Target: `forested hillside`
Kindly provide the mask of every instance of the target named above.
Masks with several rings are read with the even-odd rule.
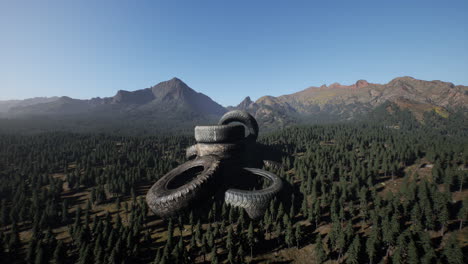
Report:
[[[244,212],[224,204],[219,193],[200,210],[189,211],[172,220],[161,220],[148,210],[144,197],[150,186],[172,168],[184,161],[185,148],[194,143],[192,137],[176,136],[131,137],[102,134],[47,133],[27,135],[0,134],[0,257],[3,263],[274,263],[467,263],[468,235],[467,219],[468,211],[468,132],[463,114],[455,114],[445,119],[434,113],[426,113],[425,123],[417,122],[409,112],[395,110],[393,115],[382,118],[377,115],[364,122],[292,127],[261,137],[259,144],[265,155],[273,150],[283,155],[277,160],[282,165],[265,168],[282,177],[286,186],[280,196],[272,202],[263,219],[251,222]]]

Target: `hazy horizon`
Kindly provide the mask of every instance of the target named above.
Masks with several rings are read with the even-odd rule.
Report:
[[[73,97],[66,95],[62,95],[42,96],[18,98],[6,99],[0,99],[0,102],[6,101],[27,100],[25,99],[42,98],[65,97],[70,97],[74,99],[84,100],[88,100],[94,98],[107,98],[115,96],[118,91],[115,91],[114,94],[103,96],[96,96],[83,98],[79,98]],[[293,93],[301,91],[313,87],[319,87],[323,85],[329,86],[334,83],[325,83],[327,84],[314,85],[310,85],[299,90],[291,92]],[[374,82],[367,80],[369,83],[380,84],[385,84],[396,78],[403,77],[410,77],[414,78],[413,76],[399,76],[392,78],[386,82],[380,83]],[[249,96],[253,102],[261,97],[266,96],[270,96],[269,94],[265,94],[257,98],[247,95],[242,98],[242,100]],[[220,104],[224,107],[235,106],[242,102],[241,101],[238,102],[231,105],[226,105]],[[146,87],[138,89],[130,90],[126,91],[133,91],[150,88],[152,87]],[[339,83],[342,85],[351,85],[356,83],[354,82],[352,83]],[[438,81],[449,82],[451,81],[439,80],[424,80],[427,81]],[[188,86],[198,92],[198,90],[190,86],[190,84],[186,83]],[[185,82],[182,78],[174,76],[173,78],[177,78]],[[151,86],[153,86],[161,82],[169,80],[162,80]],[[467,85],[454,83],[454,85],[461,85],[465,86]],[[212,99],[209,94],[204,94]],[[279,95],[274,95],[276,96],[287,95],[285,94],[281,94]],[[359,79],[362,80],[364,79]]]

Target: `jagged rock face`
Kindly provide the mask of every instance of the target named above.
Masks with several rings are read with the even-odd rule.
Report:
[[[247,109],[253,106],[251,105],[254,104],[254,103],[248,95],[238,106],[238,108],[245,109]]]
[[[329,86],[311,87],[299,92],[278,97],[266,96],[260,98],[255,102],[244,101],[233,109],[242,109],[250,112],[262,123],[278,123],[287,124],[291,122],[295,122],[297,118],[307,118],[331,115],[340,119],[349,119],[359,114],[367,112],[388,101],[395,103],[401,107],[410,109],[418,116],[422,116],[422,112],[433,110],[444,111],[448,108],[466,107],[468,103],[468,86],[456,86],[451,83],[439,81],[428,81],[418,80],[411,77],[399,77],[383,85],[370,83],[364,80],[359,80],[353,85],[343,85],[335,83]]]
[[[388,99],[397,98],[403,98],[417,102],[430,104],[443,107],[464,107],[468,105],[468,98],[466,92],[468,88],[467,86],[456,86],[452,83],[439,81],[428,81],[418,80],[411,77],[401,77],[393,80],[386,85],[387,91],[385,95]]]
[[[225,113],[226,109],[217,103],[207,96],[201,93],[196,92],[179,79],[178,78],[174,78],[168,81],[162,82],[150,88],[155,98],[155,102],[164,102],[170,104],[184,104],[188,106],[191,110],[198,112],[202,114],[215,115],[221,115]]]
[[[151,101],[155,98],[153,94],[150,89],[142,89],[144,90],[140,90],[132,92],[122,90],[118,91],[116,95],[112,98],[112,103],[117,104],[121,103],[122,104],[145,104]]]

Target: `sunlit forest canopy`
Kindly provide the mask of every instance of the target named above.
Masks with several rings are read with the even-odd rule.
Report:
[[[292,127],[264,135],[258,144],[262,150],[283,153],[277,160],[281,166],[266,168],[282,178],[288,187],[278,198],[272,201],[264,217],[253,222],[240,210],[228,206],[215,197],[200,210],[185,212],[172,220],[163,220],[149,212],[144,196],[150,185],[171,169],[184,162],[185,148],[193,143],[193,138],[185,135],[161,136],[119,136],[106,134],[57,132],[28,135],[1,134],[0,139],[0,255],[9,263],[87,263],[230,263],[290,261],[317,263],[342,260],[348,263],[376,263],[389,260],[393,263],[463,263],[467,246],[467,202],[468,136],[463,113],[444,118],[429,112],[422,123],[403,110],[392,115],[378,115],[359,122]]]

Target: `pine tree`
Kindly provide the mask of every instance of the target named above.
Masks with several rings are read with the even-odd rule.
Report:
[[[54,251],[52,262],[54,264],[61,264],[66,263],[66,252],[62,241],[60,240],[57,245],[57,246]]]
[[[300,224],[298,222],[296,225],[295,231],[296,247],[299,248],[301,243],[303,234],[302,233],[302,229]]]
[[[467,220],[468,216],[468,198],[465,198],[463,201],[462,206],[460,210],[457,215],[459,222],[459,229],[460,231],[463,227],[463,222]]]
[[[318,234],[315,250],[316,259],[319,264],[324,262],[326,259],[326,255],[325,251],[323,247],[323,244],[322,239],[320,234]]]
[[[407,245],[404,234],[401,234],[398,238],[396,247],[392,256],[392,263],[397,264],[403,263],[403,259]],[[388,254],[388,249],[387,252]]]
[[[240,263],[245,263],[243,262],[244,260],[245,254],[242,244],[240,244],[238,248],[237,255],[237,262]]]
[[[206,235],[203,235],[203,236],[200,249],[203,254],[203,259],[205,263],[206,260],[206,255],[208,252],[207,246]]]
[[[67,223],[69,219],[68,214],[68,208],[67,201],[69,200],[65,199],[64,200],[62,203],[62,211],[61,215],[62,217],[62,222]]]
[[[230,227],[229,226],[227,235],[226,240],[226,249],[228,249],[230,251],[232,249],[233,245],[232,228]]]
[[[372,228],[371,232],[368,237],[366,243],[366,250],[367,256],[369,259],[369,264],[372,264],[377,254],[378,233],[378,226],[372,226]]]
[[[443,253],[446,257],[447,263],[452,264],[463,264],[464,262],[463,257],[463,253],[458,243],[455,232],[454,234],[453,232],[452,234],[444,247]]]
[[[436,255],[435,251],[432,245],[432,242],[430,236],[427,232],[419,232],[420,243],[422,247],[424,254],[422,258],[421,259],[421,263],[424,264],[429,264],[433,263],[434,258],[435,260]]]
[[[459,192],[462,192],[464,183],[466,182],[467,178],[467,173],[463,172],[462,172],[458,174],[459,188]]]
[[[161,251],[159,247],[156,254],[156,255],[152,263],[153,264],[159,264],[161,257]]]
[[[346,239],[346,234],[340,230],[340,231],[337,235],[336,243],[336,247],[338,250],[339,255],[338,256],[338,260],[341,259],[343,251],[345,248],[347,242]],[[351,224],[350,222],[349,224]]]
[[[293,193],[291,199],[291,204],[289,213],[289,217],[291,220],[294,219],[295,215],[296,215],[294,205],[295,201],[295,197]]]
[[[250,249],[250,257],[252,258],[254,242],[254,234],[253,225],[252,221],[250,221],[247,234],[247,241],[249,245]]]
[[[118,253],[116,248],[114,248],[111,252],[107,261],[107,264],[118,264],[119,262],[118,256],[117,255]],[[81,264],[85,264],[87,263],[83,263]]]
[[[195,248],[196,244],[195,236],[193,235],[191,235],[190,242],[190,251],[191,251]]]
[[[410,236],[410,240],[408,246],[408,263],[413,264],[418,264],[419,262],[418,250],[414,241]]]
[[[421,213],[420,208],[418,204],[416,204],[411,211],[411,214],[412,226],[417,230],[421,229]]]
[[[211,262],[211,264],[218,264],[218,258],[216,254],[215,253],[212,257]]]
[[[229,208],[229,223],[232,224],[234,223],[235,211],[235,207],[231,206]]]
[[[291,248],[294,244],[295,239],[294,236],[293,228],[291,223],[288,219],[288,223],[286,225],[285,241],[288,247]]]
[[[29,263],[34,263],[34,259],[37,242],[35,238],[36,237],[32,237],[28,244],[28,246],[26,256],[26,262]],[[0,242],[0,244],[3,244],[3,239],[1,239]],[[0,232],[0,236],[3,235],[3,232]]]
[[[119,212],[121,208],[121,203],[120,196],[118,197],[117,198],[115,202],[116,207],[116,211]]]
[[[168,261],[170,253],[169,255],[169,249],[167,245],[166,244],[163,250],[162,256],[159,263],[166,263]],[[205,259],[204,260],[205,262]]]
[[[89,245],[83,245],[80,249],[78,263],[81,264],[86,264],[90,263],[92,259],[90,247]]]
[[[200,243],[201,243],[202,236],[201,235],[201,226],[200,219],[198,219],[197,224],[195,226],[195,237],[197,242]]]
[[[45,264],[46,262],[44,254],[44,250],[42,245],[40,241],[37,246],[36,255],[34,262],[34,264]]]
[[[283,228],[282,227],[281,221],[276,221],[274,227],[274,233],[276,237],[277,242],[280,243],[281,236]]]
[[[442,237],[445,231],[445,226],[447,223],[449,219],[449,214],[447,206],[447,201],[446,196],[442,193],[437,193],[436,199],[436,203],[435,207],[437,214],[437,218],[440,224],[441,228],[440,229],[441,235]]]
[[[359,254],[361,246],[360,239],[359,235],[355,235],[355,236],[347,252],[347,256],[346,263],[349,263],[354,264],[359,263]]]
[[[167,235],[167,239],[166,243],[169,249],[171,249],[173,244],[173,239],[174,229],[172,219],[169,220]]]
[[[307,201],[307,196],[304,196],[304,198],[302,200],[300,212],[304,217],[307,213],[308,204]]]
[[[235,259],[233,255],[232,248],[228,249],[227,263],[228,262],[230,264],[234,264],[234,259]]]
[[[179,262],[183,257],[183,255],[185,248],[182,234],[179,238],[179,240],[176,248],[177,256],[177,262]]]
[[[279,204],[278,213],[276,219],[278,221],[283,217],[284,213],[284,207],[282,203]]]

